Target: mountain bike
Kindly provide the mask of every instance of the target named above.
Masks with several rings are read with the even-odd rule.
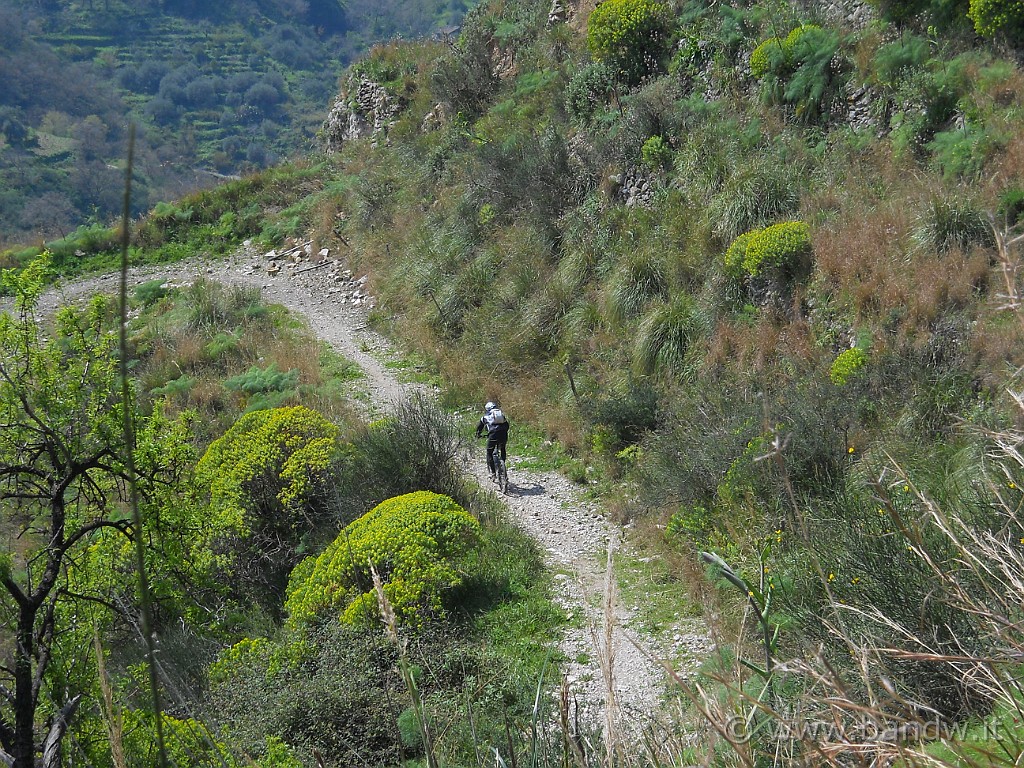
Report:
[[[506,495],[508,490],[508,479],[507,464],[506,460],[502,458],[502,449],[500,445],[495,445],[492,455],[493,465],[495,470],[492,477],[498,486],[500,494]]]

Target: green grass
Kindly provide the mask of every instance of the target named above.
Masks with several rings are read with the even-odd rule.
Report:
[[[650,553],[621,551],[616,554],[615,567],[621,602],[633,611],[635,627],[661,640],[670,639],[674,631],[688,624],[700,614],[699,606],[694,605],[689,596],[686,586],[677,573],[673,572],[665,558]]]

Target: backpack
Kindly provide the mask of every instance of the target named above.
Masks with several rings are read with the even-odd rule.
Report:
[[[488,424],[495,425],[506,424],[506,419],[500,408],[493,408],[487,418]]]

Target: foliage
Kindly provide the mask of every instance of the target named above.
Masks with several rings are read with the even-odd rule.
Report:
[[[671,30],[671,15],[667,6],[654,0],[607,0],[592,11],[587,23],[587,46],[596,59],[609,63],[619,71],[626,82],[635,83],[645,76],[654,73],[662,68],[662,59],[668,49]]]
[[[581,123],[587,124],[604,106],[614,91],[615,81],[615,71],[604,62],[592,62],[575,72],[566,87],[565,92],[566,109],[571,117]]]
[[[838,386],[844,386],[853,376],[857,375],[867,362],[867,354],[857,346],[841,352],[833,362],[830,368],[829,375],[832,382]]]
[[[725,255],[726,270],[734,275],[742,268],[742,274],[755,277],[767,271],[792,275],[807,271],[806,261],[812,253],[809,227],[805,223],[796,221],[781,223],[743,234],[731,244]]]
[[[438,59],[431,76],[432,90],[453,115],[462,115],[466,120],[480,115],[493,97],[498,84],[489,43],[493,29],[490,20],[482,14],[479,6],[476,11],[467,15],[455,49],[445,56]]]
[[[1016,40],[1024,29],[1024,7],[1018,0],[971,0],[968,14],[977,32],[982,35],[989,36],[1003,35],[1012,40]]]
[[[298,566],[290,584],[286,606],[292,622],[301,623],[333,614],[347,624],[362,624],[377,615],[377,602],[371,585],[370,566],[377,570],[384,582],[384,592],[402,623],[416,625],[431,617],[444,615],[443,597],[445,592],[459,586],[463,577],[461,562],[475,544],[479,533],[479,523],[449,497],[426,491],[421,491],[386,500],[346,527],[321,555]]]
[[[657,369],[679,373],[685,370],[686,353],[700,330],[692,298],[683,292],[673,297],[665,306],[651,310],[641,323],[637,339],[635,363],[643,373],[650,373]]]
[[[216,554],[212,563],[234,575],[236,591],[272,602],[282,589],[285,576],[298,559],[300,544],[329,520],[329,488],[338,454],[338,428],[318,413],[303,406],[254,411],[242,416],[223,436],[212,442],[196,466],[196,482],[209,496],[213,539],[196,542],[195,558]],[[267,555],[276,548],[282,549],[271,558]]]
[[[661,136],[653,136],[645,141],[641,149],[641,158],[644,164],[649,168],[656,171],[663,170],[671,165],[672,153],[671,147],[667,144]]]
[[[458,461],[464,449],[464,440],[454,420],[436,404],[424,397],[414,397],[394,405],[387,417],[371,423],[352,438],[352,450],[338,488],[339,503],[343,505],[342,519],[346,521],[359,516],[362,512],[388,498],[426,489],[452,498],[465,505],[469,498]]]
[[[993,245],[993,235],[991,227],[976,203],[971,200],[958,197],[934,197],[926,205],[919,215],[913,234],[914,241],[920,247],[933,249],[940,252],[946,252],[954,248],[966,249],[973,245]]]
[[[770,97],[794,106],[798,116],[806,120],[812,120],[825,113],[834,88],[833,58],[839,47],[839,38],[837,34],[815,25],[805,24],[795,28],[784,38],[772,37],[759,44],[752,53],[750,63],[752,75],[758,79],[768,79]]]
[[[0,314],[0,470],[0,501],[5,509],[4,526],[11,536],[2,580],[4,631],[15,640],[2,685],[13,693],[4,699],[0,744],[18,768],[35,764],[37,712],[43,705],[44,687],[51,676],[61,677],[60,643],[74,642],[80,613],[93,614],[99,606],[109,607],[109,567],[98,582],[81,581],[73,570],[109,532],[125,545],[133,527],[122,511],[127,503],[128,460],[122,421],[128,407],[137,418],[138,450],[134,460],[140,504],[153,504],[162,487],[176,482],[189,453],[182,445],[182,432],[168,427],[158,410],[147,423],[124,398],[119,373],[116,335],[107,299],[97,295],[82,309],[65,306],[58,310],[51,327],[43,326],[38,304],[49,265],[45,255],[18,274],[6,269],[0,275],[0,284],[14,296],[14,311]],[[75,702],[91,681],[75,676],[57,683],[62,692],[54,705],[57,711]],[[48,737],[60,741],[68,714],[52,717]]]

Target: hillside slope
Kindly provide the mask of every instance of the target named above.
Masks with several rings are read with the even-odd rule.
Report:
[[[310,150],[322,111],[343,67],[381,39],[424,37],[459,21],[467,6],[462,1],[409,3],[322,2],[124,3],[28,3],[5,0],[0,5],[2,28],[0,110],[0,242],[9,243],[64,235],[82,223],[106,223],[119,212],[118,171],[126,155],[126,125],[132,120],[140,126],[135,203],[139,213],[156,203]]]
[[[247,237],[275,249],[285,234],[307,233],[364,273],[379,304],[369,320],[436,365],[452,406],[493,399],[566,452],[566,474],[601,496],[613,518],[629,526],[653,567],[646,586],[685,588],[703,607],[721,649],[706,665],[695,711],[733,748],[726,763],[842,761],[849,750],[881,762],[904,750],[905,740],[947,735],[955,724],[997,717],[1006,740],[986,749],[1016,755],[1022,573],[1020,372],[1022,368],[1020,225],[1024,204],[1024,144],[1019,10],[996,3],[890,2],[849,7],[606,0],[598,6],[511,0],[485,4],[468,15],[457,42],[388,43],[348,69],[324,130],[331,156],[271,170],[155,210],[135,231],[135,259],[161,261],[189,252],[228,253]],[[99,249],[62,244],[59,265],[69,272],[95,263]],[[708,743],[678,758],[690,763],[721,755],[722,743]],[[789,728],[791,716],[822,724],[820,729]],[[767,722],[755,735],[729,728]]]

